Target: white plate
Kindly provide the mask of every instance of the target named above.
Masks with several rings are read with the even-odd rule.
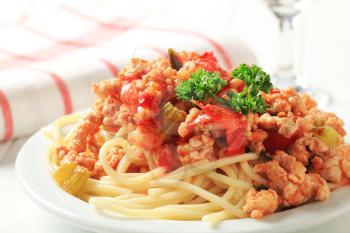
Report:
[[[200,221],[146,220],[139,220],[123,218],[114,218],[106,216],[100,213],[86,203],[66,193],[55,184],[45,166],[45,157],[48,146],[48,142],[44,139],[42,129],[29,139],[20,151],[16,163],[16,172],[19,183],[34,202],[47,211],[73,224],[91,231],[95,231],[107,233],[117,232],[130,233],[140,232],[145,233],[163,233],[196,232],[206,233],[213,232],[231,232],[250,233],[257,232],[261,233],[268,232],[288,232],[308,227],[328,221],[350,211],[350,187],[345,187],[331,193],[330,199],[326,201],[308,204],[300,207],[272,215],[261,220],[250,219],[230,220],[220,223],[216,229],[210,228],[204,223]]]

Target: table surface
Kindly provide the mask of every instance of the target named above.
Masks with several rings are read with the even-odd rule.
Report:
[[[324,0],[312,1],[312,4],[306,26],[304,28],[307,32],[307,38],[305,38],[304,51],[304,55],[301,60],[303,65],[299,67],[309,79],[310,82],[332,93],[334,98],[333,105],[333,109],[338,109],[345,120],[349,119],[347,110],[350,102],[350,95],[347,94],[350,82],[348,78],[349,74],[348,70],[349,64],[348,55],[350,51],[350,29],[349,25],[350,19],[348,12],[350,8],[350,2],[345,0],[334,0],[330,6],[330,1]],[[27,138],[20,138],[4,144],[0,144],[0,185],[1,189],[0,194],[0,232],[5,233],[42,233],[46,232],[57,233],[79,233],[87,232],[63,222],[59,219],[43,211],[28,199],[17,184],[14,172],[14,164],[18,151]],[[241,31],[241,39],[246,40],[248,45],[254,46],[254,43],[249,44],[249,39],[256,33],[262,33],[243,29],[249,26],[249,22],[258,23],[258,22],[246,20],[250,15],[245,14],[249,8],[253,0],[241,1],[237,0],[233,2],[240,2],[239,20],[235,19],[235,23],[230,26],[235,28],[227,32],[235,34],[235,30]],[[301,231],[307,233],[337,232],[342,233],[350,232],[350,213],[330,222],[313,228]],[[178,10],[181,8],[174,3],[170,6]],[[260,23],[262,25],[253,25],[257,28],[263,28],[267,26]],[[160,10],[158,14],[166,14]],[[260,50],[262,55],[264,50]],[[164,7],[167,5],[162,2]]]

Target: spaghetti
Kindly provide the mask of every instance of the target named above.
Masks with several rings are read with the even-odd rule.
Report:
[[[98,208],[116,212],[127,217],[140,218],[151,218],[185,220],[198,220],[202,219],[210,224],[214,224],[221,220],[246,217],[246,215],[242,210],[242,205],[245,193],[252,187],[252,183],[246,180],[263,179],[252,171],[247,161],[258,159],[258,154],[248,153],[213,161],[202,160],[195,163],[183,166],[169,173],[165,173],[164,168],[156,168],[150,158],[145,161],[151,170],[143,173],[127,173],[128,168],[138,160],[134,155],[141,149],[132,145],[122,137],[115,137],[108,140],[108,136],[99,151],[99,160],[107,174],[99,179],[89,178],[84,187],[77,196]],[[49,149],[48,158],[48,166],[53,175],[59,165],[55,148],[59,146],[67,146],[76,127],[72,128],[65,136],[62,132],[64,128],[83,119],[83,114],[64,116],[55,122],[52,133],[46,132],[47,136],[56,143]],[[107,159],[108,149],[114,146],[120,146],[126,152],[123,158],[119,163],[117,169],[113,169],[108,163]],[[238,179],[240,173],[245,180]],[[119,131],[124,129],[120,129],[115,135],[120,135]],[[151,155],[151,151],[144,154]],[[219,173],[218,169],[225,173]]]

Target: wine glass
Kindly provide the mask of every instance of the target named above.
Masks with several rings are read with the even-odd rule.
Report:
[[[273,72],[272,77],[274,83],[278,86],[284,88],[288,87],[292,87],[299,91],[307,92],[313,96],[318,101],[320,106],[326,106],[330,104],[331,100],[331,95],[324,90],[307,85],[303,85],[303,86],[298,83],[299,79],[295,71],[295,65],[293,53],[296,40],[295,39],[295,31],[294,29],[295,19],[306,7],[309,4],[310,0],[264,0],[269,8],[279,21],[280,37],[279,62],[277,69]]]

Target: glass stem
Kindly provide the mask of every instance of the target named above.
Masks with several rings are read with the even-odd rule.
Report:
[[[280,34],[280,40],[279,57],[278,66],[274,74],[276,80],[275,80],[278,85],[282,87],[297,87],[295,70],[294,63],[294,53],[293,55],[294,47],[294,31],[292,22],[293,16],[286,17],[286,16],[277,15],[279,20]]]

